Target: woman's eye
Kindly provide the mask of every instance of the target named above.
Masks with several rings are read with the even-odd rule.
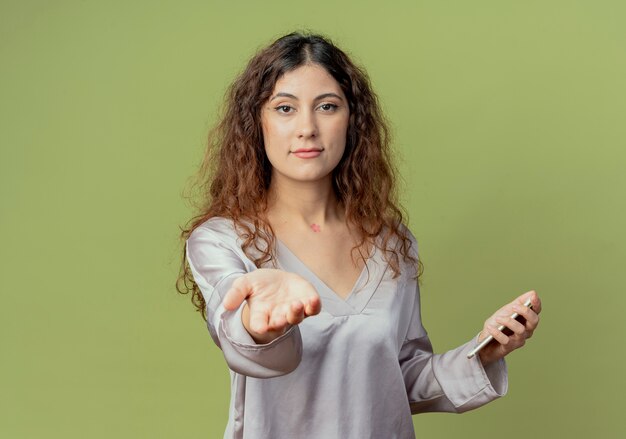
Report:
[[[320,107],[323,111],[328,112],[333,111],[338,108],[338,105],[333,104],[329,103],[325,103],[325,104],[320,105]]]
[[[280,113],[287,114],[285,113],[290,113],[293,109],[291,106],[287,105],[281,105],[277,107],[274,109]]]

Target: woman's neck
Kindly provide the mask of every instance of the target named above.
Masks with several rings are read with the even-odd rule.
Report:
[[[322,181],[312,182],[303,182],[280,179],[273,179],[269,189],[269,210],[268,215],[271,222],[285,224],[297,227],[303,226],[322,229],[331,224],[336,224],[344,221],[344,214],[340,203],[335,194],[330,178]]]

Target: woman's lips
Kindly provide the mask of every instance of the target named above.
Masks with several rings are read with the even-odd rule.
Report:
[[[292,153],[296,156],[296,157],[306,159],[310,158],[314,158],[320,155],[322,151],[323,150],[313,149],[299,149]]]

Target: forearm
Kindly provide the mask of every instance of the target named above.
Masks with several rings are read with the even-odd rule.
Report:
[[[433,354],[431,344],[426,336],[415,340],[406,341],[401,352],[400,359],[412,413],[430,412],[436,411],[461,413],[478,407],[505,394],[507,389],[507,373],[504,361],[491,363],[484,368],[478,358],[467,359],[467,354],[475,344],[474,340],[443,354]]]

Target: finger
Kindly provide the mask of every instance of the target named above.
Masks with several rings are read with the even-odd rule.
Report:
[[[250,312],[250,329],[255,332],[259,334],[265,334],[269,329],[269,313],[261,311],[252,312],[252,309]]]
[[[541,306],[541,301],[537,293],[533,290],[529,292],[531,293],[529,297],[531,301],[532,307],[537,314],[541,313],[542,304]]]
[[[291,306],[287,315],[287,322],[290,324],[299,324],[304,318],[304,305],[299,301],[294,301]]]
[[[318,314],[321,310],[321,301],[320,297],[316,295],[308,299],[307,303],[305,305],[305,310],[304,308],[305,315],[306,317],[311,316]]]
[[[512,336],[507,348],[510,352],[524,346],[526,342],[526,337],[522,336]]]
[[[277,305],[272,307],[268,307],[268,315],[269,313],[268,322],[268,331],[273,331],[280,328],[281,324],[284,326],[286,324],[286,320],[284,315],[286,308],[282,305]]]
[[[489,334],[499,343],[503,345],[507,345],[509,342],[509,337],[503,333],[496,327],[491,325],[487,325],[486,328]]]
[[[541,301],[538,296],[538,295],[534,289],[523,294],[517,298],[514,302],[522,306],[523,306],[526,301],[530,298],[533,308],[537,314],[541,312]]]
[[[268,330],[273,331],[280,330],[282,329],[288,324],[287,319],[284,315],[281,315],[270,320],[268,327]]]
[[[244,300],[248,297],[251,286],[246,276],[245,275],[236,279],[232,284],[230,289],[228,290],[223,299],[223,305],[226,310],[234,310],[238,308]]]
[[[526,321],[526,325],[527,329],[533,329],[538,325],[539,317],[537,313],[531,309],[527,307],[517,305],[513,305],[513,309],[517,314],[523,316]]]
[[[502,325],[509,329],[514,333],[520,335],[524,333],[526,329],[524,325],[518,321],[510,317],[503,317],[499,316],[494,320],[500,325]]]

